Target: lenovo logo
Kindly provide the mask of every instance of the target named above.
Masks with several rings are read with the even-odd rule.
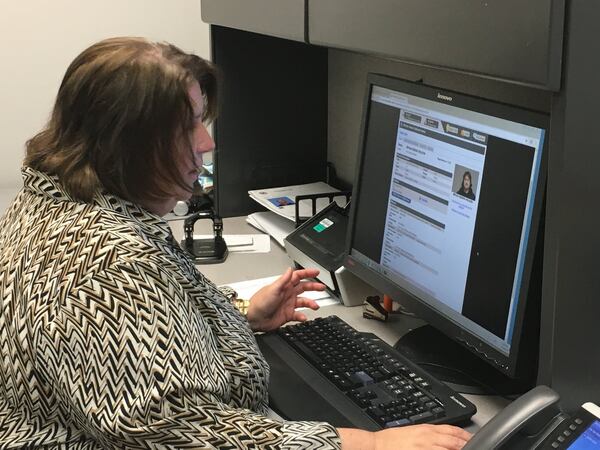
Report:
[[[440,94],[442,93],[437,93],[437,98],[443,100],[452,102],[451,101],[454,99],[451,97],[446,95]]]
[[[455,396],[451,395],[450,398],[460,406],[464,408],[466,408],[466,405],[457,399]]]

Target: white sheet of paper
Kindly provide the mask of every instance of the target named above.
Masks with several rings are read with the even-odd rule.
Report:
[[[248,223],[265,232],[271,236],[283,247],[284,245],[284,238],[295,229],[294,223],[270,211],[265,211],[263,212],[258,212],[250,214],[247,219]]]
[[[249,235],[222,235],[228,247],[229,252],[250,253],[266,253],[270,252],[270,237],[265,234],[253,234]],[[212,238],[214,235],[194,235],[194,239],[203,239]]]
[[[227,283],[228,286],[234,289],[238,294],[239,298],[249,299],[261,288],[275,281],[280,275],[268,277],[259,279],[243,281],[232,283]],[[339,301],[331,296],[325,291],[321,292],[317,291],[308,291],[303,294],[303,296],[315,300],[320,307],[339,303]]]
[[[251,214],[247,216],[246,220],[250,225],[263,232],[269,234],[268,231],[263,228],[260,224],[253,216],[253,214]]]

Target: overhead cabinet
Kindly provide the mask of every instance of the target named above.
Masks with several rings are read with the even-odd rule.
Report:
[[[434,67],[459,71],[557,91],[560,87],[565,0],[368,0],[201,0],[202,19],[207,23],[329,47],[351,50]]]
[[[299,41],[305,41],[305,0],[201,0],[201,7],[202,18],[204,22],[216,25]]]
[[[379,55],[404,61],[491,77],[558,91],[560,84],[562,42],[565,0],[538,0],[534,1],[508,0],[308,0],[308,39],[310,43]]]

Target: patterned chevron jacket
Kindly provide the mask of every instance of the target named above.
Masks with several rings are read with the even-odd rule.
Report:
[[[339,437],[332,425],[315,422],[281,422],[266,418],[269,369],[244,318],[228,303],[216,287],[199,273],[174,241],[168,225],[161,218],[112,195],[99,194],[91,204],[74,201],[55,178],[24,167],[24,187],[0,221],[0,448],[186,448],[339,448]]]

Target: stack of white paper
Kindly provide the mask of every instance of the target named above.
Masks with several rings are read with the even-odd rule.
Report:
[[[250,197],[266,208],[287,219],[295,221],[295,200],[296,196],[339,192],[339,190],[332,187],[324,182],[316,182],[307,184],[255,190],[248,191]],[[311,200],[304,200],[300,202],[299,213],[301,218],[307,218],[313,215]],[[317,200],[316,204],[317,208],[317,212],[324,208],[330,203],[329,199],[325,197]],[[334,198],[341,206],[345,206],[345,196]]]
[[[258,212],[250,214],[246,219],[249,224],[271,236],[282,246],[284,246],[284,238],[295,229],[294,223],[289,220],[270,211],[265,211],[263,212]]]

